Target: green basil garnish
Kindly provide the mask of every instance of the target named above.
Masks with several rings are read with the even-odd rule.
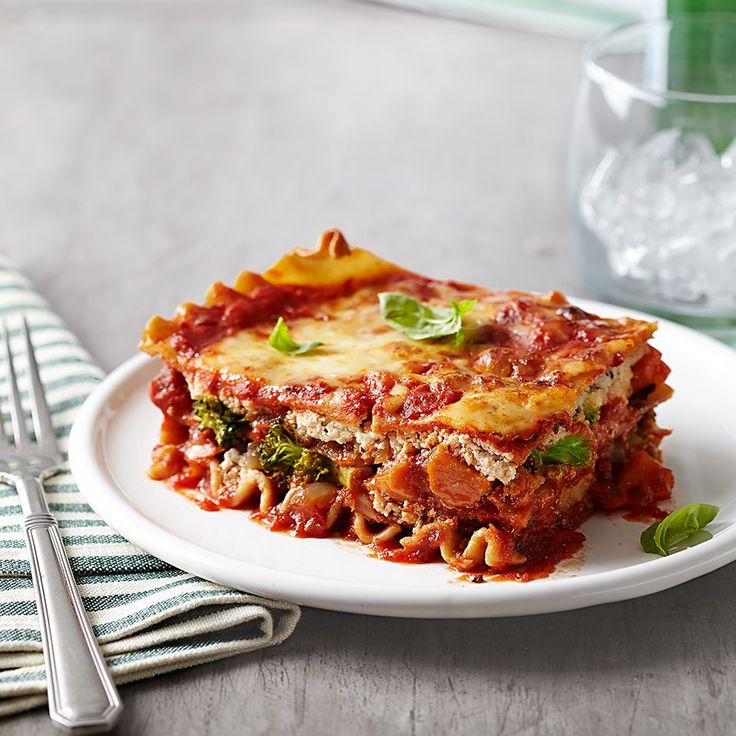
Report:
[[[421,340],[455,336],[455,344],[459,345],[463,342],[462,317],[474,307],[476,300],[451,301],[449,307],[431,306],[399,292],[383,292],[378,294],[381,316],[385,323],[414,340]]]
[[[699,535],[707,524],[715,518],[720,508],[714,505],[701,503],[692,503],[684,506],[672,512],[662,520],[652,524],[641,534],[640,541],[642,547],[646,552],[666,556],[675,548],[688,541],[692,547],[696,535],[704,537],[697,542],[708,540],[712,536],[709,532]]]
[[[286,323],[280,316],[268,339],[269,345],[282,353],[293,355],[303,355],[311,352],[317,348],[324,345],[322,342],[298,343],[291,338]]]
[[[588,443],[584,438],[577,435],[570,435],[562,438],[544,450],[533,450],[530,456],[533,466],[540,467],[544,464],[566,464],[576,467],[583,467],[589,464],[591,459],[591,451]]]

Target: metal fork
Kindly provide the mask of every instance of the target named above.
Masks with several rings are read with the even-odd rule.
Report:
[[[28,434],[17,382],[13,356],[10,349],[7,326],[3,325],[2,341],[6,364],[9,409],[13,432],[13,445],[7,436],[0,415],[0,479],[16,487],[24,514],[24,526],[41,631],[47,678],[49,713],[56,726],[74,733],[92,733],[111,730],[122,711],[122,704],[86,615],[62,542],[58,526],[46,503],[42,480],[58,471],[63,458],[58,448],[36,361],[27,323],[23,317],[22,334],[30,381],[30,399],[35,439]]]

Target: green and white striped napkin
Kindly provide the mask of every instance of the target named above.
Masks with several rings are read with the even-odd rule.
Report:
[[[62,472],[47,481],[46,488],[50,510],[59,522],[65,547],[96,634],[117,683],[123,683],[280,643],[291,634],[299,618],[299,609],[291,604],[272,601],[216,585],[174,568],[149,555],[122,538],[90,509],[65,465]],[[0,485],[0,717],[45,703],[46,698],[41,639],[23,533],[20,503],[14,489]],[[20,350],[18,322],[22,313],[28,320],[56,431],[64,451],[75,413],[104,374],[23,276],[0,258],[0,314],[8,326],[13,350]],[[18,380],[23,391],[26,375],[22,369]],[[6,393],[4,376],[0,378],[0,394]]]

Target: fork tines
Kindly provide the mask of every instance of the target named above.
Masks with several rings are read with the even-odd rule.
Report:
[[[26,361],[28,365],[30,405],[35,436],[35,444],[51,451],[56,451],[56,440],[50,414],[45,397],[28,325],[24,315],[21,324],[21,334]],[[27,430],[24,413],[18,386],[16,364],[10,347],[9,332],[6,322],[2,321],[2,340],[6,366],[8,400],[14,441],[16,448],[24,448],[35,445]],[[0,447],[9,447],[9,441],[4,428],[0,435]]]

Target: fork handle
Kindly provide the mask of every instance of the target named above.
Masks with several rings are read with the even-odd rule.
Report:
[[[46,669],[50,717],[56,725],[73,733],[92,733],[111,730],[122,711],[122,704],[89,622],[63,547],[58,525],[49,513],[34,513],[25,517],[24,523],[40,624]],[[35,479],[23,479],[27,483],[32,480],[40,486],[40,482]]]

